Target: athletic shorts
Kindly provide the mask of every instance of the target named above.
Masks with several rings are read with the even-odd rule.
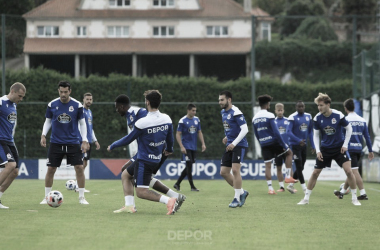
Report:
[[[279,157],[286,154],[285,153],[289,150],[289,148],[285,150],[284,149],[280,144],[276,143],[271,145],[262,147],[262,155],[265,163],[266,162],[271,162],[274,158]]]
[[[165,156],[163,153],[159,164],[154,167],[153,171],[153,175],[155,175],[163,164],[167,158],[169,156]],[[128,167],[126,168],[128,169],[126,169],[131,176],[134,176],[134,165],[133,163]],[[137,161],[138,160],[134,157],[130,160],[133,162]]]
[[[287,155],[283,154],[282,155],[275,158],[274,163],[276,167],[279,166],[277,167],[281,167],[285,161],[286,160],[286,156]]]
[[[306,145],[302,146],[298,145],[294,145],[290,146],[292,147],[293,156],[293,160],[299,160],[303,161],[306,160],[307,154],[307,147]]]
[[[86,151],[86,153],[83,153],[83,159],[88,161],[89,159],[90,161],[91,155],[92,144],[89,144],[90,146],[89,150]]]
[[[351,168],[354,169],[359,169],[359,162],[361,157],[361,153],[357,152],[349,152],[349,154],[351,158]]]
[[[190,150],[186,149],[187,154],[182,154],[182,158],[181,162],[183,163],[188,162],[195,163],[196,159],[196,154],[197,152],[193,150]]]
[[[14,143],[12,142],[0,141],[0,165],[3,166],[7,163],[10,162],[16,162],[16,168],[18,168],[19,157],[17,149]]]
[[[150,182],[152,178],[153,171],[158,164],[159,163],[148,163],[143,161],[137,160],[131,165],[134,165],[134,173],[135,173],[134,177],[135,183],[135,187],[140,188],[149,188]]]
[[[244,159],[245,153],[247,148],[238,146],[235,146],[233,150],[231,151],[225,151],[222,157],[221,162],[221,166],[226,167],[232,167],[232,164],[235,163],[239,163],[239,164],[244,161]]]
[[[351,161],[350,155],[347,150],[343,155],[341,152],[341,147],[337,148],[321,148],[321,152],[323,157],[323,161],[319,161],[317,157],[316,162],[316,163],[314,167],[316,169],[322,169],[326,167],[331,168],[331,164],[332,160],[335,160],[337,164],[341,167],[342,167],[345,162],[350,161]]]
[[[67,160],[67,165],[73,165],[71,166],[79,165],[83,165],[83,155],[81,149],[81,145],[79,144],[61,144],[51,143],[49,147],[48,154],[47,162],[47,166],[56,167],[60,167],[63,157],[66,156]]]

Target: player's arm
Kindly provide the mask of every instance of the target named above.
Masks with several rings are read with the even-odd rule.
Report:
[[[293,120],[289,120],[289,123],[286,130],[287,135],[292,139],[290,140],[297,141],[299,143],[301,143],[303,140],[294,135],[293,130],[293,125],[294,121]]]
[[[369,134],[368,129],[366,124],[365,122],[364,128],[363,135],[365,139],[369,152],[368,159],[371,160],[374,158],[374,152],[373,154],[372,144]]]
[[[202,151],[203,153],[206,149],[206,146],[204,140],[203,134],[201,130],[198,130],[198,137],[202,145]]]
[[[284,141],[275,123],[275,120],[274,119],[270,119],[270,124],[273,132],[275,136],[280,144],[284,149],[288,149],[289,147]]]
[[[347,123],[347,124],[344,128],[346,129],[345,138],[341,151],[342,154],[348,150],[348,144],[350,140],[352,133],[352,127],[350,123],[349,123],[343,118]]]
[[[99,144],[94,132],[94,130],[92,130],[92,137],[94,142],[96,146],[96,150],[99,150],[100,148],[100,144]]]
[[[186,150],[183,145],[182,142],[181,135],[182,137],[182,132],[177,130],[176,133],[176,139],[178,144],[179,144],[181,152],[184,154],[187,154]]]
[[[242,114],[240,115],[234,116],[235,121],[240,125],[240,131],[238,135],[233,142],[226,147],[227,152],[228,151],[232,151],[235,146],[239,144],[241,140],[245,137],[248,132],[248,128],[247,124],[243,115]]]
[[[172,154],[174,150],[173,151],[174,142],[173,129],[173,125],[171,124],[169,124],[168,135],[167,133],[166,142],[166,150],[165,148],[164,153],[166,156]]]
[[[316,152],[317,156],[317,159],[321,161],[323,161],[323,159],[322,155],[320,151],[320,137],[319,139],[320,130],[314,128],[314,134],[313,138]]]
[[[42,147],[46,147],[46,136],[50,129],[52,124],[51,118],[46,118],[43,126],[43,130],[42,132],[41,139],[40,143]]]
[[[122,147],[123,146],[128,145],[136,139],[138,138],[138,137],[142,132],[143,131],[135,126],[132,132],[126,136],[122,138],[117,141],[113,142],[107,149],[109,152],[118,147]]]
[[[83,153],[85,153],[88,149],[89,151],[89,145],[87,137],[87,127],[85,122],[85,118],[81,118],[83,119],[79,119],[79,131],[82,139],[82,143],[81,148]]]
[[[313,124],[312,124],[313,122],[311,118],[310,123],[308,127],[308,135],[311,146],[313,150],[315,150],[313,130]]]

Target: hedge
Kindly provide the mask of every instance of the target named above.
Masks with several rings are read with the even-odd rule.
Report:
[[[15,71],[6,73],[6,87],[8,92],[10,85],[17,81],[25,84],[27,91],[25,99],[18,107],[18,123],[15,136],[21,157],[31,158],[40,157],[45,157],[47,150],[40,147],[39,142],[45,115],[46,105],[52,100],[58,97],[57,84],[60,80],[66,80],[72,83],[72,92],[71,96],[81,102],[84,92],[91,92],[95,102],[91,108],[94,116],[94,129],[102,147],[100,151],[92,151],[93,158],[114,158],[125,157],[125,151],[119,150],[110,154],[106,152],[106,147],[115,140],[125,135],[127,130],[126,121],[116,113],[113,102],[118,95],[123,93],[128,94],[133,102],[139,102],[142,106],[144,102],[143,92],[148,89],[159,89],[163,96],[163,102],[170,102],[159,107],[161,111],[169,114],[172,119],[175,129],[180,118],[186,114],[186,102],[208,102],[204,104],[197,104],[198,110],[197,114],[200,118],[207,148],[206,153],[199,156],[203,158],[220,158],[224,148],[221,142],[223,135],[223,128],[220,115],[220,108],[218,104],[218,93],[224,90],[230,90],[233,94],[233,102],[248,102],[244,104],[236,104],[243,112],[248,122],[252,120],[251,93],[251,86],[250,79],[244,78],[233,81],[222,83],[213,78],[194,78],[165,76],[136,78],[128,76],[113,74],[108,77],[91,76],[77,81],[67,75],[58,73],[54,71],[40,68],[27,71]],[[256,95],[269,94],[274,97],[273,103],[280,102],[291,102],[291,105],[286,105],[286,115],[293,113],[295,101],[301,99],[307,102],[312,102],[319,92],[325,92],[329,94],[334,102],[342,102],[351,96],[351,82],[347,80],[333,82],[329,84],[318,84],[296,83],[288,85],[283,85],[277,80],[265,78],[258,81],[256,85]],[[316,105],[307,105],[305,110],[315,116],[317,110]],[[176,150],[175,157],[179,157],[179,150],[176,143]],[[251,129],[248,138],[250,143],[252,138]],[[333,107],[342,110],[342,104]],[[175,102],[185,102],[179,105]],[[270,109],[274,110],[274,104]]]

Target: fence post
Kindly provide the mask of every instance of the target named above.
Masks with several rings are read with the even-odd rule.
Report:
[[[361,63],[362,67],[361,77],[362,93],[362,97],[363,97],[367,96],[367,92],[366,75],[366,63],[365,65],[367,51],[365,50],[362,51]]]
[[[256,100],[255,87],[255,48],[256,28],[256,18],[253,14],[251,17],[251,66],[251,93],[252,113],[254,117],[254,109]],[[253,159],[256,159],[255,140],[255,136],[252,130],[252,136],[251,140],[252,146]]]
[[[5,71],[6,53],[6,44],[5,39],[6,33],[5,35],[6,26],[5,24],[6,16],[5,14],[1,14],[2,30],[2,95],[5,95]]]
[[[26,142],[26,137],[27,139],[26,134],[26,129],[24,129],[24,134],[23,138],[24,136],[23,140],[24,138],[23,142],[24,154],[23,158],[26,159],[26,147],[27,149]]]
[[[355,57],[357,52],[356,49],[356,40],[357,22],[357,16],[355,15],[353,16],[352,31],[352,56],[353,64],[352,62],[353,72],[353,96],[356,100],[358,96],[356,82],[356,62]]]

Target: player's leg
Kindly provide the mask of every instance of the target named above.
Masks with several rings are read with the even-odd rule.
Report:
[[[348,182],[350,186],[351,190],[352,198],[352,202],[353,204],[358,206],[361,205],[357,198],[356,181],[356,180],[351,168],[351,161],[349,160],[350,161],[346,161],[342,164],[337,163],[340,165],[341,165],[345,172],[347,176]],[[344,191],[346,190],[341,190],[342,193],[346,192]]]
[[[169,188],[163,183],[159,180],[155,178],[152,178],[149,185],[150,187],[159,192],[167,195],[168,197],[172,198],[176,198],[178,203],[178,209],[176,210],[179,210],[182,205],[182,203],[186,200],[186,196],[182,194],[176,192]]]
[[[133,161],[134,160],[129,160],[128,162],[123,165],[122,170],[121,178],[122,182],[124,197],[125,205],[121,208],[112,212],[117,213],[125,212],[132,213],[133,213],[137,211],[135,204],[134,195],[134,183],[133,178],[134,172],[134,168],[137,163],[137,160]]]
[[[286,155],[285,162],[286,169],[285,176],[285,183],[295,183],[297,182],[291,175],[293,160],[293,154],[290,148],[285,152],[284,151],[285,157]],[[283,149],[282,150],[283,152]]]
[[[17,164],[15,157],[10,147],[7,143],[0,141],[0,165],[4,165],[4,167],[0,173],[0,187],[3,183],[13,171],[16,168]]]
[[[188,180],[191,188],[191,191],[199,191],[194,185],[193,181],[192,170],[193,164],[195,163],[196,159],[196,151],[190,151],[189,158],[191,164],[187,164],[186,168]]]
[[[187,154],[182,154],[182,159],[181,163],[185,163],[185,169],[183,169],[179,177],[173,187],[178,191],[180,191],[180,185],[183,179],[186,177],[187,173],[187,169],[189,165],[190,164],[192,165],[192,163],[190,163],[190,158],[189,157]]]
[[[4,193],[9,187],[13,181],[18,175],[18,168],[14,168],[14,169],[8,176],[0,187],[0,209],[8,209],[9,207],[3,205],[1,201],[2,196]]]
[[[360,194],[358,197],[358,200],[368,200],[368,197],[364,188],[364,184],[361,176],[359,172],[359,169],[357,168],[352,170],[355,177],[357,186],[359,190]]]
[[[274,151],[273,146],[264,146],[266,147],[262,147],[262,155],[264,160],[265,168],[265,177],[267,182],[268,190],[268,194],[276,194],[273,188],[272,184],[272,180],[271,173],[272,163],[276,156],[276,155]]]
[[[277,177],[279,182],[280,189],[277,190],[277,192],[283,192],[285,191],[284,186],[284,178],[282,173],[283,157],[276,157],[274,161],[275,162],[274,166],[275,165],[277,173]]]
[[[231,174],[232,160],[232,152],[228,151],[225,151],[222,157],[221,164],[221,168],[220,173],[221,175],[232,188],[233,186],[233,175]]]
[[[76,172],[76,177],[78,185],[79,193],[79,203],[84,205],[88,205],[89,204],[86,200],[84,195],[85,191],[85,177],[83,165],[82,153],[80,144],[76,144],[74,145],[67,145],[66,153],[67,159],[67,164],[73,165]]]
[[[248,191],[245,191],[242,187],[241,167],[241,163],[242,161],[243,163],[245,154],[246,148],[242,147],[235,147],[232,152],[232,166],[233,182],[233,186],[235,193],[233,201],[229,204],[229,207],[234,208],[238,206],[243,206],[248,195],[249,195]]]

